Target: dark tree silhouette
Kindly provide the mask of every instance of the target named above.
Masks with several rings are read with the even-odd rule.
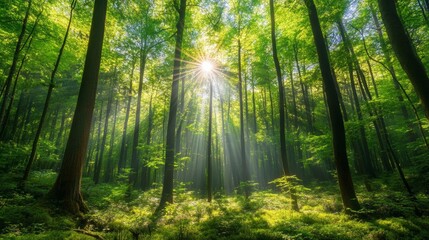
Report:
[[[186,4],[186,0],[180,0],[180,5],[176,7],[176,11],[178,11],[179,15],[178,21],[176,26],[177,28],[176,39],[175,54],[173,70],[173,78],[171,94],[169,116],[168,120],[166,146],[166,155],[164,171],[163,188],[160,203],[157,209],[157,212],[164,209],[167,202],[172,204],[173,200],[173,186],[174,166],[175,138],[176,125],[177,109],[179,89],[180,70],[182,50],[182,42],[185,25]]]
[[[82,170],[87,149],[93,112],[95,101],[98,78],[100,66],[107,8],[107,0],[95,0],[89,40],[82,79],[76,107],[68,140],[59,174],[53,187],[50,192],[51,197],[59,201],[65,210],[77,215],[88,210],[83,200],[81,193],[81,186]]]
[[[413,44],[406,30],[403,25],[396,9],[396,5],[395,0],[378,0],[378,5],[391,45],[403,69],[412,83],[416,92],[420,99],[424,107],[426,116],[429,120],[429,77],[421,60],[417,54]]]
[[[346,209],[349,208],[353,210],[358,210],[360,207],[356,196],[347,158],[345,131],[344,124],[339,103],[337,91],[335,85],[335,80],[331,71],[331,66],[325,41],[321,28],[317,11],[313,0],[305,0],[308,11],[311,26],[318,56],[320,68],[322,73],[324,88],[326,95],[333,137],[334,156],[343,204]]]
[[[279,92],[279,113],[280,123],[279,121],[280,127],[280,151],[281,159],[283,166],[283,171],[285,176],[289,176],[290,174],[287,157],[286,139],[285,118],[285,97],[284,86],[282,78],[282,74],[277,52],[277,48],[275,28],[274,0],[270,0],[270,9],[271,31],[271,37],[273,57],[274,62],[275,66]],[[292,193],[292,207],[294,210],[298,210],[297,197]]]
[[[51,74],[50,81],[42,113],[36,133],[35,137],[33,141],[32,148],[26,167],[24,171],[23,178],[21,183],[23,187],[28,178],[32,165],[35,159],[38,143],[48,110],[50,101],[55,84],[55,78],[63,53],[68,37],[73,17],[73,12],[76,6],[77,1],[73,0],[71,3],[70,15],[65,35],[64,36],[63,41],[61,46],[55,63],[54,68]]]
[[[21,52],[24,38],[29,17],[32,4],[32,0],[28,0],[28,4],[21,29],[21,30],[15,49],[12,62],[7,78],[5,82],[5,86],[4,91],[2,89],[3,97],[3,98],[0,105],[0,123],[2,127],[6,123],[4,118],[5,116],[6,106],[8,101],[10,89],[12,84],[13,77],[15,73],[17,65],[20,52]]]

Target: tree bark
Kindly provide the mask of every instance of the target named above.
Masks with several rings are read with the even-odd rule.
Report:
[[[349,39],[343,23],[341,19],[337,19],[337,23],[343,43],[347,53],[347,62],[352,92],[358,118],[361,123],[359,126],[360,139],[359,140],[358,148],[361,152],[361,159],[356,159],[361,163],[362,169],[369,177],[375,177],[375,172],[371,163],[371,157],[366,136],[366,130],[362,125],[363,117],[361,108],[355,84],[354,76],[353,71],[353,63],[355,67],[358,74],[363,75],[363,74],[352,46]]]
[[[104,174],[104,182],[108,183],[112,181],[114,175],[113,174],[114,167],[113,160],[113,153],[115,138],[116,126],[117,118],[118,104],[118,100],[116,100],[115,103],[115,109],[113,119],[113,124],[111,132],[110,141],[109,154],[108,152],[107,162]]]
[[[146,140],[145,161],[143,165],[144,165],[142,169],[142,183],[141,185],[143,190],[145,190],[149,188],[152,181],[151,182],[150,174],[150,170],[146,165],[151,159],[151,155],[150,148],[152,136],[154,111],[153,106],[153,93],[151,93],[149,104],[148,117],[148,125],[146,135]]]
[[[27,180],[33,163],[35,159],[39,139],[48,110],[49,106],[50,100],[55,83],[55,76],[57,72],[61,59],[68,38],[69,32],[71,25],[73,16],[73,12],[76,6],[76,0],[72,0],[68,24],[66,30],[66,32],[55,63],[54,68],[51,74],[49,86],[44,105],[43,110],[32,146],[32,149],[25,169],[21,184],[23,188]]]
[[[165,208],[167,202],[172,204],[173,200],[173,188],[174,166],[175,156],[174,158],[175,142],[175,137],[177,112],[178,94],[178,88],[180,76],[180,67],[182,59],[182,46],[183,34],[185,26],[186,0],[180,0],[180,6],[177,6],[177,10],[179,15],[177,26],[175,53],[173,74],[173,78],[170,102],[170,107],[168,120],[166,146],[166,154],[164,170],[163,188],[160,203],[156,211],[159,212]]]
[[[71,128],[69,137],[58,177],[50,192],[51,197],[57,200],[62,204],[64,209],[74,214],[78,215],[88,210],[83,200],[81,193],[81,188],[82,170],[87,149],[94,106],[99,72],[104,34],[106,13],[107,11],[107,0],[95,0],[89,40],[80,90]]]
[[[416,92],[420,99],[425,110],[426,117],[429,119],[429,78],[424,66],[416,51],[412,42],[402,23],[397,11],[395,0],[378,0],[379,9],[390,41],[393,49],[403,69],[413,85]]]
[[[239,82],[238,85],[239,97],[239,101],[240,109],[239,107],[240,115],[240,148],[241,168],[242,174],[241,178],[241,182],[245,184],[244,189],[244,193],[247,198],[250,194],[250,189],[246,186],[246,182],[250,180],[249,171],[247,164],[246,151],[245,141],[244,116],[243,91],[242,71],[241,64],[241,43],[239,38],[238,41],[238,78]]]
[[[318,56],[320,68],[322,73],[324,88],[326,94],[333,137],[334,156],[343,204],[346,209],[349,208],[353,210],[358,210],[360,207],[355,192],[347,157],[345,131],[343,118],[339,104],[338,95],[336,90],[333,76],[331,70],[331,66],[327,48],[321,28],[317,11],[313,0],[305,0],[308,11],[311,26]]]
[[[126,112],[123,129],[122,133],[122,137],[120,154],[120,158],[118,162],[118,173],[122,173],[122,169],[126,167],[127,159],[127,144],[128,146],[127,139],[127,135],[128,123],[131,105],[132,93],[132,84],[133,80],[135,63],[133,63],[130,79],[129,87],[128,91],[126,91],[127,96],[128,94],[127,101]]]
[[[9,70],[8,76],[5,82],[5,88],[3,94],[3,98],[0,107],[0,122],[2,127],[5,124],[4,119],[4,117],[6,109],[7,101],[8,101],[10,88],[12,84],[12,80],[15,73],[16,67],[18,62],[19,54],[22,48],[22,42],[24,39],[25,34],[29,16],[32,4],[32,0],[28,0],[28,4],[24,18],[20,34],[16,45],[12,62],[11,66]]]
[[[106,110],[105,118],[103,126],[103,133],[102,137],[101,144],[99,147],[99,151],[100,151],[96,162],[95,163],[93,180],[95,184],[98,184],[100,180],[101,171],[104,159],[104,154],[109,127],[109,120],[111,113],[113,98],[113,87],[111,84],[109,88],[110,89],[107,103]],[[102,104],[101,107],[102,109]]]
[[[209,117],[208,130],[207,151],[207,186],[208,202],[211,202],[212,198],[212,108],[213,88],[211,80],[212,79],[209,79],[210,83],[209,82],[210,87],[209,92],[210,90],[209,99]]]
[[[309,99],[308,94],[307,86],[304,84],[300,66],[298,58],[298,45],[296,42],[293,46],[294,52],[294,57],[297,70],[301,89],[303,96],[304,103],[306,116],[307,120],[307,129],[310,133],[313,132],[313,122],[311,112],[311,108]]]
[[[273,57],[274,62],[275,66],[278,85],[279,93],[279,113],[280,123],[279,121],[280,126],[279,131],[280,129],[280,152],[283,169],[284,176],[289,176],[290,174],[288,163],[287,155],[285,125],[285,100],[284,85],[283,83],[281,69],[277,53],[277,48],[275,28],[275,19],[274,4],[274,0],[270,0],[270,9],[271,31],[271,38]],[[296,196],[293,193],[291,197],[292,199],[292,206],[293,210],[298,210],[298,205]]]
[[[129,178],[129,182],[131,186],[136,186],[139,166],[139,153],[138,149],[140,128],[141,106],[142,93],[143,85],[143,81],[144,77],[147,58],[147,53],[145,48],[146,44],[142,39],[142,44],[144,44],[140,50],[140,71],[139,80],[138,93],[136,107],[136,113],[134,129],[133,136],[132,150],[131,165],[131,170]]]

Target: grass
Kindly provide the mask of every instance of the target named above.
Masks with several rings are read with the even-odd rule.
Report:
[[[116,184],[92,184],[90,179],[85,179],[82,189],[91,210],[85,217],[84,221],[75,218],[52,206],[40,193],[48,190],[54,179],[52,172],[39,172],[32,175],[27,192],[19,192],[15,189],[11,189],[11,184],[4,184],[8,188],[0,190],[0,239],[95,239],[87,234],[75,231],[78,228],[106,239],[221,239],[246,239],[251,240],[264,239],[371,239],[375,240],[388,239],[429,239],[428,199],[426,195],[418,194],[418,207],[424,215],[420,216],[415,215],[415,203],[407,198],[404,193],[390,190],[385,183],[386,179],[374,180],[373,184],[379,191],[369,192],[357,181],[356,187],[363,210],[349,215],[343,214],[341,202],[334,183],[318,183],[306,187],[312,190],[301,193],[299,198],[300,212],[292,211],[287,194],[271,191],[254,191],[248,199],[240,195],[228,196],[217,194],[211,204],[197,194],[182,187],[176,191],[175,199],[176,203],[167,206],[164,214],[157,222],[156,227],[152,222],[152,215],[159,201],[160,186],[145,192],[134,190],[129,194],[126,185]]]

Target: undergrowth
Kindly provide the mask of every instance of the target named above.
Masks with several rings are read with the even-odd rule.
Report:
[[[19,191],[7,182],[0,188],[0,239],[92,239],[96,236],[103,239],[218,239],[246,239],[250,240],[291,239],[370,239],[374,240],[389,239],[429,239],[428,196],[423,194],[417,195],[417,201],[410,199],[404,192],[392,191],[384,182],[392,183],[388,176],[372,181],[374,191],[368,192],[362,181],[357,180],[356,187],[363,210],[349,214],[344,213],[336,185],[332,182],[308,184],[299,194],[298,203],[300,208],[299,212],[291,210],[290,198],[287,192],[265,191],[254,191],[248,198],[239,194],[228,196],[217,194],[210,204],[199,194],[188,190],[185,185],[179,184],[175,191],[175,203],[167,206],[162,216],[155,220],[152,215],[158,205],[161,187],[157,186],[147,191],[132,190],[125,184],[93,184],[90,179],[84,179],[82,190],[85,198],[91,209],[84,219],[78,219],[63,212],[51,204],[44,196],[55,179],[54,172],[33,172],[25,191]],[[416,207],[420,210],[420,216],[416,215]]]

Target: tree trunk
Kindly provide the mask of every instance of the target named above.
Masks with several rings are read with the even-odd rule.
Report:
[[[25,144],[27,143],[25,137],[26,136],[28,136],[28,134],[25,134],[26,128],[31,118],[32,109],[34,105],[34,98],[30,91],[27,97],[27,101],[24,108],[25,109],[25,113],[24,114],[23,119],[19,127],[19,131],[17,139],[17,143],[20,144],[24,143]]]
[[[13,123],[8,139],[9,140],[15,139],[16,141],[16,134],[18,127],[20,121],[20,117],[22,114],[24,106],[24,102],[25,94],[24,89],[20,94],[19,99],[14,117]],[[22,122],[24,120],[22,119],[21,119]]]
[[[275,66],[279,92],[279,113],[280,123],[279,121],[280,127],[280,152],[284,175],[289,176],[290,174],[288,165],[287,154],[286,142],[285,125],[285,98],[284,87],[280,65],[277,53],[277,48],[275,28],[274,0],[270,0],[270,9],[271,31],[271,37],[273,57],[274,62]],[[291,197],[292,199],[292,210],[299,210],[296,196],[293,193]]]
[[[12,84],[12,80],[15,73],[16,67],[18,62],[19,54],[22,48],[22,42],[24,39],[25,34],[28,20],[29,17],[32,4],[32,0],[28,0],[28,4],[23,22],[16,46],[11,66],[9,70],[8,76],[5,82],[5,88],[3,94],[3,98],[0,107],[0,126],[3,126],[5,124],[4,119],[4,115],[5,115],[7,100],[8,102],[10,88]]]
[[[211,202],[212,198],[212,104],[213,92],[212,79],[209,79],[210,83],[209,82],[210,87],[209,104],[209,115],[208,132],[207,151],[207,186],[208,202]]]
[[[361,108],[355,85],[353,70],[353,62],[358,73],[358,74],[363,75],[362,70],[361,70],[356,56],[347,34],[344,26],[341,19],[338,19],[337,22],[338,28],[347,53],[347,62],[352,92],[358,118],[361,123],[359,125],[359,131],[360,137],[359,142],[359,146],[361,153],[361,159],[358,159],[360,162],[365,175],[366,174],[370,177],[375,177],[375,172],[371,163],[371,156],[369,150],[368,143],[366,137],[366,130],[362,125],[363,117]]]
[[[113,98],[113,88],[112,84],[109,88],[111,89],[109,93],[106,110],[106,112],[105,116],[103,133],[100,147],[99,148],[99,155],[96,162],[95,163],[93,180],[95,184],[98,184],[100,180],[101,171],[103,163],[105,146],[106,146],[106,141],[108,133],[109,127],[109,120],[111,113]],[[102,104],[101,107],[102,109]]]
[[[429,78],[424,66],[416,51],[412,42],[402,23],[397,11],[395,0],[378,0],[378,4],[385,27],[393,49],[403,69],[413,85],[416,92],[420,99],[425,110],[426,117],[429,119]]]
[[[148,115],[148,125],[146,135],[146,143],[145,162],[143,163],[142,174],[142,183],[141,185],[143,190],[145,190],[149,188],[151,183],[150,176],[150,169],[146,166],[149,162],[151,159],[151,155],[150,148],[152,136],[153,124],[153,117],[154,113],[153,106],[153,92],[150,97]]]
[[[136,113],[134,129],[133,136],[132,150],[131,165],[131,170],[129,178],[129,182],[131,186],[136,186],[139,166],[139,153],[138,149],[139,139],[140,126],[141,108],[142,91],[143,85],[143,81],[144,77],[147,58],[147,54],[146,49],[142,49],[147,46],[145,42],[140,51],[140,72],[139,79],[138,94],[136,106]],[[143,44],[143,39],[142,42]]]
[[[107,9],[107,0],[95,0],[93,15],[88,46],[80,89],[77,103],[69,136],[60,171],[55,183],[50,191],[51,197],[57,200],[62,204],[64,209],[74,214],[80,215],[80,213],[88,210],[83,200],[81,193],[81,189],[82,169],[87,149],[94,106],[99,72],[105,25],[105,20]]]
[[[339,104],[338,95],[336,90],[333,76],[331,70],[331,66],[327,48],[321,28],[316,7],[313,0],[305,0],[308,11],[311,26],[318,55],[320,68],[322,73],[324,88],[326,94],[333,137],[334,157],[337,170],[338,180],[344,207],[354,210],[360,209],[360,207],[356,196],[352,179],[348,163],[346,148],[346,142],[344,124]]]
[[[182,146],[182,126],[185,119],[185,114],[184,110],[185,104],[185,78],[182,78],[181,81],[181,87],[180,92],[181,90],[180,99],[179,118],[179,125],[177,128],[176,134],[175,153],[180,155],[181,154]]]
[[[393,68],[392,60],[390,52],[387,47],[387,45],[384,39],[382,29],[378,19],[376,11],[374,9],[373,5],[370,5],[370,9],[373,20],[377,31],[378,37],[385,60],[385,66],[390,74],[391,75],[393,84],[397,92],[397,98],[401,105],[401,111],[405,121],[406,121],[409,129],[409,133],[408,135],[410,141],[415,141],[416,137],[413,131],[413,125],[410,121],[410,116],[407,110],[402,93],[401,87],[394,67]],[[414,109],[414,105],[411,101],[410,103]],[[371,59],[371,57],[367,50],[367,54]],[[376,91],[377,96],[379,91]],[[405,91],[404,94],[408,94]],[[421,124],[420,120],[418,124]],[[365,41],[363,38],[364,42],[365,47]],[[369,70],[372,72],[372,69]],[[417,118],[419,118],[418,116],[417,114]],[[370,67],[369,63],[368,64]]]
[[[44,105],[43,110],[32,146],[32,149],[25,169],[22,181],[22,188],[27,180],[33,163],[35,159],[39,139],[43,126],[48,110],[49,104],[53,89],[55,85],[55,76],[59,66],[60,62],[67,40],[73,16],[73,12],[76,6],[76,0],[73,0],[71,4],[70,14],[66,32],[55,63],[54,68],[51,74],[49,86]]]
[[[305,110],[307,121],[307,129],[309,132],[313,132],[313,122],[311,114],[311,108],[309,99],[308,95],[308,91],[303,81],[302,73],[301,72],[301,68],[299,64],[298,57],[298,44],[296,43],[293,45],[294,49],[294,57],[297,70],[301,89],[303,96]]]
[[[101,130],[102,126],[103,106],[103,101],[101,101],[100,106],[98,121],[97,132],[97,142],[96,151],[97,151],[94,163],[94,166],[89,165],[89,166],[87,169],[87,175],[90,175],[93,169],[91,167],[96,168],[97,165],[99,161],[100,156],[101,142]]]
[[[180,76],[180,67],[182,59],[181,55],[182,51],[182,42],[185,25],[186,4],[186,0],[180,0],[180,4],[177,8],[179,15],[178,21],[176,27],[177,27],[176,40],[173,76],[172,88],[171,93],[170,106],[167,130],[166,156],[165,160],[164,173],[163,188],[160,203],[156,211],[159,212],[164,209],[167,202],[172,204],[173,200],[173,188],[174,166],[175,135],[176,127],[177,108],[178,98],[178,87]]]
[[[118,173],[122,173],[122,169],[126,167],[127,159],[127,144],[128,146],[127,139],[127,135],[128,123],[131,105],[132,93],[132,85],[134,73],[135,64],[134,62],[132,68],[131,73],[130,80],[128,92],[126,90],[126,95],[128,95],[127,100],[126,112],[123,129],[122,133],[122,137],[120,154],[120,158],[118,162]]]
[[[241,167],[242,175],[241,182],[245,184],[246,185],[246,182],[250,180],[249,171],[247,164],[246,151],[245,143],[245,139],[244,134],[245,136],[244,121],[244,115],[243,92],[242,70],[241,65],[241,43],[239,38],[238,41],[238,78],[239,82],[238,85],[239,97],[239,101],[240,109],[239,107],[240,115],[240,149]],[[246,186],[244,188],[244,193],[246,197],[250,196],[250,189]]]
[[[108,183],[112,181],[113,175],[114,166],[113,161],[113,153],[115,138],[116,126],[117,118],[118,104],[118,100],[116,100],[115,103],[115,108],[113,120],[113,124],[111,132],[110,142],[109,153],[108,152],[107,162],[104,174],[104,182]]]

